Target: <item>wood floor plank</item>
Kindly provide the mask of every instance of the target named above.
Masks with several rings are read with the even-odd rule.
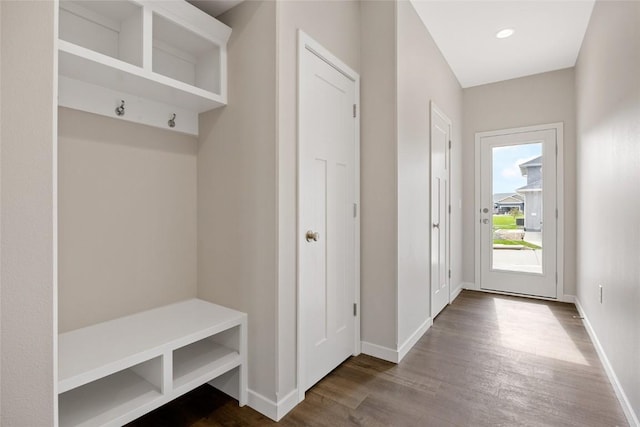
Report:
[[[131,423],[130,427],[151,427],[272,426],[460,426],[544,426],[599,427],[628,425],[591,341],[573,305],[475,292],[463,291],[457,299],[436,318],[432,327],[398,365],[364,355],[350,358],[307,392],[305,400],[277,424],[248,407],[239,408],[236,402],[209,386],[204,386]]]
[[[369,384],[374,378],[373,376],[354,368],[347,363],[338,367],[331,373],[332,381],[321,381],[313,387],[313,393],[331,400],[355,410],[370,393]]]

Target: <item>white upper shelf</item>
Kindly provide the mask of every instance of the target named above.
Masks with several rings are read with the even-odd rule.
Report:
[[[227,63],[226,44],[231,33],[230,28],[183,0],[155,1],[118,0],[114,1],[76,0],[61,0],[58,48],[59,54],[59,75],[66,78],[61,90],[68,91],[60,96],[66,106],[101,114],[114,110],[108,94],[123,93],[136,98],[151,101],[154,107],[148,109],[160,114],[158,119],[138,120],[143,123],[166,127],[168,115],[173,112],[171,106],[197,114],[226,104]],[[86,93],[90,87],[105,88],[107,92],[96,89],[94,93]],[[80,86],[68,90],[73,81],[84,82]],[[160,111],[159,105],[165,105],[167,111]],[[135,117],[121,117],[136,122]],[[109,109],[104,107],[104,102],[109,103]],[[84,94],[80,100],[78,94]]]
[[[59,39],[59,71],[60,75],[85,82],[167,104],[177,106],[200,113],[225,105],[227,101],[220,95],[156,73],[128,63]]]

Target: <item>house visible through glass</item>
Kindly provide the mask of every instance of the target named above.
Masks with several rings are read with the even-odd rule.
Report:
[[[492,175],[493,207],[492,224],[493,236],[492,269],[543,274],[542,257],[543,210],[542,143],[525,144],[494,147],[492,151]]]

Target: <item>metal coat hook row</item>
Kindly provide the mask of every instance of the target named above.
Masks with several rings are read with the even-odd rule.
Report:
[[[176,124],[175,122],[176,116],[176,115],[177,114],[173,113],[171,118],[168,121],[168,125],[170,128],[174,128]]]
[[[120,106],[116,107],[115,112],[117,116],[123,116],[125,113],[125,101],[123,100],[121,100]]]

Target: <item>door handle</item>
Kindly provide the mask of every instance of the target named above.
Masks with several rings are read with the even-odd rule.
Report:
[[[486,219],[486,218],[482,220],[483,225],[484,224],[488,224],[489,223],[489,219]]]
[[[312,230],[308,230],[310,231],[307,231],[305,236],[307,242],[316,241],[318,241],[319,237],[319,233],[317,232],[313,232]]]
[[[439,229],[439,223],[433,223],[432,226],[432,228],[436,228]]]

